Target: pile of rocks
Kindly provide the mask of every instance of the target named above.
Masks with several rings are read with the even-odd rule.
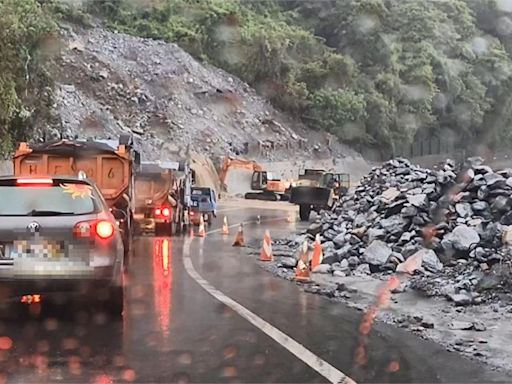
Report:
[[[412,286],[432,295],[446,295],[460,304],[469,304],[482,299],[476,291],[503,286],[504,277],[503,264],[512,259],[507,242],[512,240],[512,234],[508,226],[512,224],[512,169],[497,172],[475,160],[463,170],[458,170],[453,162],[448,161],[437,171],[420,168],[403,159],[395,159],[387,162],[381,167],[374,168],[355,190],[343,197],[332,212],[324,212],[318,222],[311,225],[307,232],[312,236],[320,233],[324,252],[324,265],[319,271],[332,273],[338,276],[384,272],[403,271],[416,264],[419,276],[412,281]],[[405,263],[412,256],[416,263]]]

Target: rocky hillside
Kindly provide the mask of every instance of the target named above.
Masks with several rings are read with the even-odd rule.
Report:
[[[275,159],[351,157],[360,158],[355,152],[337,143],[326,134],[307,131],[299,124],[276,111],[250,87],[235,77],[219,69],[199,63],[175,44],[109,32],[99,27],[88,29],[69,26],[61,29],[63,47],[57,80],[56,103],[65,136],[96,137],[115,137],[121,133],[132,133],[140,146],[145,159],[152,160],[184,155],[187,149],[213,156],[240,155],[269,160]]]

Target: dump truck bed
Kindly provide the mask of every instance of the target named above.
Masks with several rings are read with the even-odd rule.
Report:
[[[172,176],[169,170],[167,171],[156,164],[142,164],[140,170],[135,177],[135,204],[136,208],[149,207],[157,206],[163,204],[166,200],[172,186]]]
[[[131,163],[130,154],[122,144],[117,150],[104,143],[88,141],[70,141],[63,140],[32,146],[21,144],[14,157],[14,174],[35,176],[46,175],[69,175],[76,176],[80,171],[84,171],[88,178],[92,179],[97,185],[110,206],[114,205],[130,187],[131,179]]]

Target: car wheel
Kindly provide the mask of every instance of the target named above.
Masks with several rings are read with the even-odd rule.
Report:
[[[308,221],[310,217],[311,207],[310,205],[306,204],[301,204],[299,207],[299,214],[301,221]]]

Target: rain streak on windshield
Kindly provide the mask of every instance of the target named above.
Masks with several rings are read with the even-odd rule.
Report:
[[[0,382],[158,383],[217,382],[506,382],[511,375],[512,350],[504,341],[510,332],[512,249],[512,0],[203,0],[0,0],[0,128],[0,251]]]

